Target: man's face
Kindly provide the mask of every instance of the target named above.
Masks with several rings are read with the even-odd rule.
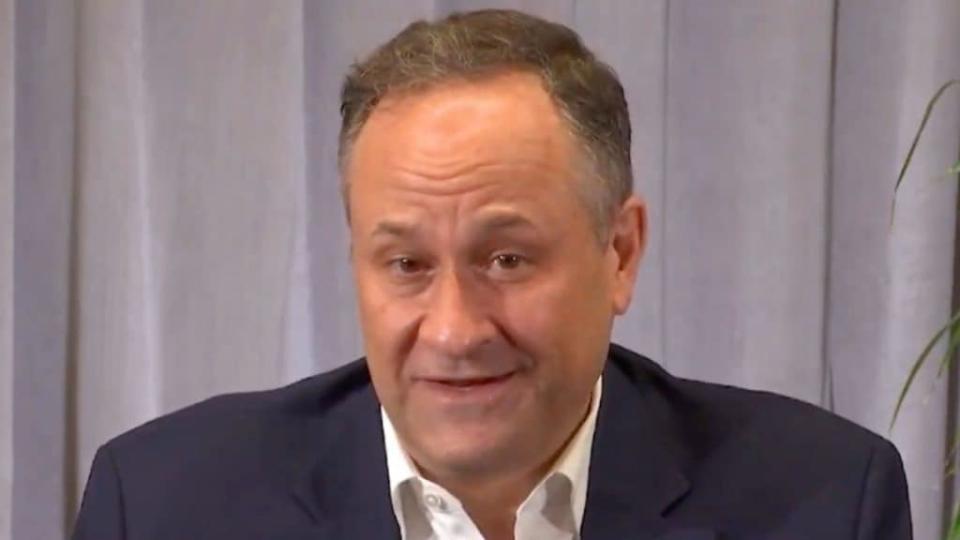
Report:
[[[356,140],[346,172],[349,188],[353,263],[367,357],[374,387],[408,452],[424,471],[442,476],[505,473],[539,467],[552,457],[582,419],[605,358],[614,315],[627,309],[643,234],[643,204],[633,198],[611,228],[614,241],[600,242],[582,198],[583,167],[573,138],[535,74],[509,73],[477,81],[447,83],[424,91],[388,98],[376,107]]]

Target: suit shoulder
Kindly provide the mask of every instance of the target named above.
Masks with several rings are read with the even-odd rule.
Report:
[[[200,440],[209,440],[213,434],[224,437],[234,433],[238,435],[261,430],[282,430],[284,426],[301,424],[300,419],[323,417],[341,406],[357,393],[369,389],[370,381],[365,361],[360,359],[330,371],[309,377],[279,388],[260,391],[232,393],[215,396],[151,420],[116,437],[105,445],[117,453],[157,445],[161,447],[171,444],[195,444]]]
[[[889,441],[864,427],[816,405],[790,397],[767,391],[747,389],[728,385],[694,380],[673,376],[652,360],[618,347],[627,371],[637,380],[645,380],[667,403],[672,414],[698,435],[715,439],[731,437],[735,434],[742,442],[756,440],[756,444],[781,447],[788,446],[841,454],[854,452],[866,456],[877,450],[895,450]]]
[[[866,429],[814,405],[777,394],[674,377],[652,361],[619,348],[612,356],[621,402],[631,403],[646,420],[645,428],[657,434],[665,450],[692,487],[673,512],[674,520],[709,517],[720,529],[755,532],[757,538],[779,537],[788,530],[791,538],[857,538],[856,525],[893,510],[899,513],[875,522],[888,525],[897,519],[900,530],[909,530],[908,500],[901,459],[891,443]]]
[[[725,385],[686,381],[689,385],[697,387],[706,404],[721,404],[727,406],[729,418],[742,424],[748,434],[778,446],[790,445],[813,452],[819,451],[824,455],[855,454],[863,459],[882,447],[893,447],[887,439],[863,426],[814,404],[787,396],[767,391],[747,389]]]

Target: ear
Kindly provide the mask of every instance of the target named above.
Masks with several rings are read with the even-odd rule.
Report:
[[[638,269],[647,244],[648,228],[646,202],[640,197],[632,194],[621,206],[611,223],[609,252],[615,266],[612,287],[612,298],[614,310],[617,316],[625,313],[631,302]]]

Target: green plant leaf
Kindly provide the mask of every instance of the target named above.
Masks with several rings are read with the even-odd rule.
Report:
[[[898,398],[889,428],[892,431],[897,418],[906,396],[914,381],[916,376],[932,350],[943,335],[960,321],[960,311],[958,311],[951,319],[948,323],[938,330],[936,334],[932,337],[912,366],[907,379],[902,389]]]
[[[957,473],[957,466],[956,462],[957,452],[960,447],[960,429],[953,436],[951,443],[944,460],[944,476],[948,479]]]
[[[896,194],[905,176],[907,170],[911,162],[921,136],[925,129],[934,107],[940,98],[947,89],[952,86],[960,83],[960,79],[954,79],[946,82],[940,87],[927,104],[925,111],[918,129],[909,149],[907,155],[902,164],[894,189],[894,195],[891,207],[891,224],[895,212]]]
[[[950,332],[950,338],[946,349],[941,359],[937,377],[940,378],[944,373],[951,363],[958,346],[960,346],[960,320],[956,323],[954,323]]]
[[[954,511],[953,515],[951,519],[951,523],[947,537],[946,536],[947,540],[960,540],[960,505]]]
[[[953,175],[960,174],[960,161],[959,161],[951,167],[948,171],[948,174]]]

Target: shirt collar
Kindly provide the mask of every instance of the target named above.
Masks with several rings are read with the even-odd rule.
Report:
[[[602,376],[595,384],[587,417],[580,425],[573,437],[567,444],[550,471],[531,493],[531,497],[542,490],[543,483],[557,476],[563,476],[571,485],[569,504],[572,510],[577,531],[581,526],[585,508],[591,451],[602,391]],[[403,502],[403,487],[411,482],[418,483],[423,481],[413,461],[403,448],[393,425],[385,410],[380,407],[388,470],[390,495],[395,515],[405,538],[407,527]],[[521,506],[521,510],[530,502],[529,498]]]

